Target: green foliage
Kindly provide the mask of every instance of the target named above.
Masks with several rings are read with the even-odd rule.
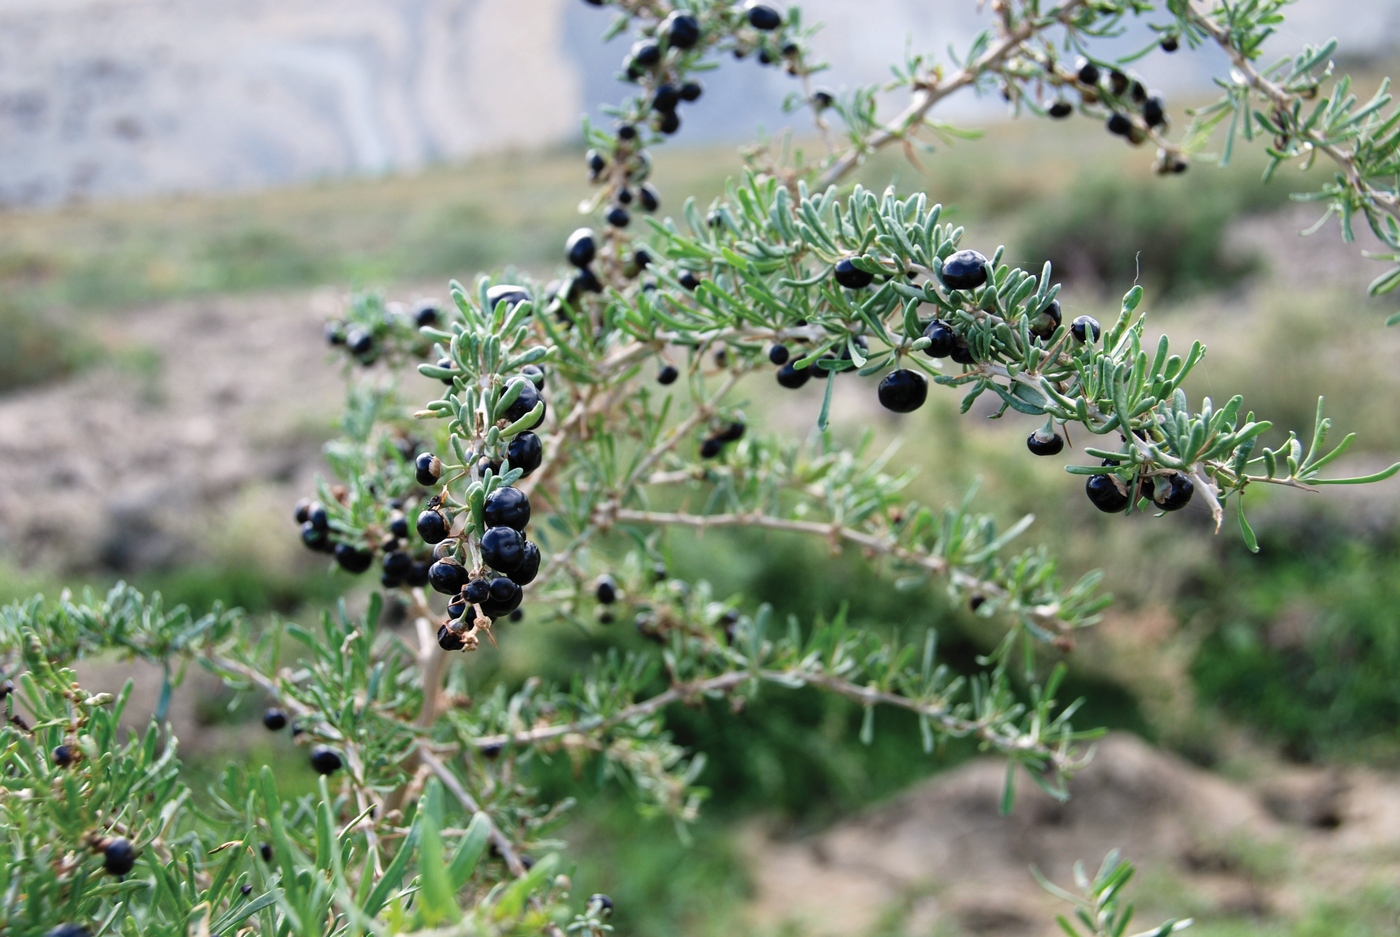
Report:
[[[93,350],[77,337],[74,331],[44,317],[27,306],[0,297],[0,334],[5,338],[0,344],[0,393],[21,387],[61,378],[94,358]]]

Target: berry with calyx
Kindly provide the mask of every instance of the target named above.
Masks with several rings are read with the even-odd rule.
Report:
[[[1072,321],[1071,328],[1071,333],[1076,340],[1081,343],[1097,342],[1101,334],[1100,325],[1097,320],[1089,316],[1081,316]]]
[[[1038,315],[1032,317],[1029,330],[1032,335],[1043,340],[1051,338],[1062,322],[1062,312],[1058,300],[1052,300]]]
[[[270,731],[279,731],[287,725],[288,720],[286,714],[283,710],[274,707],[266,710],[262,717],[263,725]]]
[[[500,304],[505,303],[509,308],[524,302],[530,301],[531,297],[527,290],[517,285],[509,284],[499,284],[488,288],[486,296],[486,308],[493,311]]]
[[[591,908],[596,908],[596,913],[603,914],[611,914],[614,908],[614,904],[611,898],[605,894],[598,893],[591,896],[586,905]]]
[[[601,174],[605,169],[607,165],[607,161],[605,157],[595,149],[589,149],[585,155],[586,163],[591,173],[595,175]]]
[[[746,15],[750,25],[761,31],[770,31],[778,29],[782,24],[781,15],[771,6],[751,0],[745,6]]]
[[[596,233],[591,229],[584,227],[574,231],[566,242],[566,255],[570,264],[581,269],[592,263],[596,255]]]
[[[988,278],[986,268],[989,260],[977,250],[965,249],[953,253],[942,262],[942,281],[947,288],[958,290],[970,290],[984,285]]]
[[[294,517],[297,524],[303,524],[309,521],[310,517],[310,510],[314,502],[306,497],[298,500],[294,508]]]
[[[1047,113],[1051,118],[1058,119],[1063,119],[1069,117],[1073,112],[1073,107],[1069,102],[1062,100],[1057,100],[1047,108]]]
[[[464,587],[464,592],[455,596],[450,600],[446,610],[448,619],[453,620],[460,618],[465,614],[469,606],[464,594],[466,587]]]
[[[436,485],[441,476],[442,463],[434,454],[425,452],[418,455],[415,459],[416,480],[421,486],[430,487]]]
[[[610,209],[606,215],[605,219],[610,226],[618,228],[626,228],[630,223],[630,214],[622,205],[617,205]]]
[[[661,25],[660,34],[664,36],[669,46],[680,49],[691,49],[699,42],[701,32],[698,20],[692,15],[675,11],[668,15]]]
[[[462,596],[468,604],[477,605],[485,601],[489,594],[490,580],[485,578],[476,578],[467,583],[462,590]]]
[[[440,626],[437,632],[437,642],[442,650],[450,652],[461,651],[464,646],[461,636],[445,624]]]
[[[835,94],[829,90],[818,88],[812,95],[811,102],[816,109],[823,110],[831,106],[835,103]]]
[[[679,378],[679,371],[675,366],[667,364],[658,370],[657,375],[657,382],[665,386],[673,383]]]
[[[500,415],[509,422],[518,421],[532,411],[541,402],[542,398],[538,388],[529,379],[521,382],[521,391],[516,400]]]
[[[874,275],[856,267],[850,258],[844,258],[836,264],[834,270],[834,278],[840,286],[854,290],[862,289],[873,283]]]
[[[317,773],[323,775],[329,775],[341,769],[343,765],[342,756],[335,750],[326,746],[317,746],[310,752],[310,764]]]
[[[506,458],[512,468],[522,469],[523,476],[529,476],[542,464],[543,456],[543,448],[541,440],[537,434],[528,431],[519,434],[507,445]]]
[[[523,531],[530,520],[531,508],[528,496],[518,488],[510,487],[499,487],[484,499],[483,518],[487,528],[508,527]]]
[[[902,413],[912,412],[922,406],[927,399],[928,387],[926,378],[920,373],[907,369],[899,369],[888,373],[880,383],[878,389],[878,399],[882,406],[892,411]]]
[[[1086,494],[1093,505],[1101,511],[1107,513],[1121,513],[1128,505],[1131,497],[1122,490],[1115,476],[1108,474],[1097,474],[1089,477],[1085,485]]]
[[[698,276],[693,271],[685,270],[677,278],[679,284],[687,290],[692,291],[696,290],[701,282]]]
[[[679,115],[676,112],[672,111],[661,114],[659,120],[656,121],[656,129],[660,132],[667,135],[672,135],[679,131],[681,123]]]
[[[747,426],[741,422],[736,421],[730,423],[728,427],[714,434],[714,438],[724,443],[737,441],[743,437]]]
[[[508,574],[508,578],[520,586],[525,586],[532,582],[538,575],[541,559],[540,551],[535,543],[526,541],[523,547],[523,557],[520,567],[516,570]]]
[[[811,367],[796,369],[793,362],[788,362],[777,371],[777,381],[780,386],[789,389],[797,389],[803,386],[811,379],[813,371]]]
[[[775,365],[781,366],[787,363],[790,357],[789,349],[785,345],[779,344],[775,344],[769,350],[768,356],[771,363]]]
[[[327,530],[315,526],[312,522],[308,521],[301,526],[301,538],[303,543],[307,548],[317,552],[327,552],[333,549]]]
[[[631,62],[643,68],[652,68],[660,62],[662,53],[659,45],[654,42],[643,40],[639,40],[631,47],[629,55]]]
[[[1166,477],[1166,485],[1165,490],[1154,490],[1150,499],[1159,509],[1169,512],[1180,510],[1190,504],[1194,491],[1194,484],[1188,476],[1180,473],[1174,473]]]
[[[524,549],[525,539],[520,532],[510,527],[495,527],[486,531],[480,542],[482,557],[487,565],[500,572],[506,574],[519,570],[524,562]]]
[[[719,440],[712,438],[708,438],[701,444],[700,453],[701,458],[707,459],[714,458],[722,452],[723,445]]]
[[[414,323],[420,327],[428,327],[437,325],[440,319],[441,312],[440,308],[436,302],[429,300],[419,304],[413,313]]]
[[[53,749],[51,753],[52,762],[59,767],[69,767],[73,763],[74,757],[74,753],[72,747],[66,744],[61,744]]]
[[[1163,52],[1170,53],[1175,53],[1179,48],[1179,38],[1174,34],[1167,34],[1162,37],[1159,44]]]
[[[690,81],[685,83],[680,87],[679,92],[681,99],[686,102],[693,102],[698,100],[703,94],[703,87],[697,82]]]
[[[679,88],[667,83],[659,85],[653,95],[651,105],[652,109],[663,114],[673,113],[681,101]]]
[[[1164,100],[1159,96],[1148,97],[1143,106],[1143,117],[1146,124],[1150,127],[1158,127],[1166,123]]]
[[[431,565],[429,569],[429,583],[435,591],[447,595],[453,595],[460,591],[467,580],[468,576],[467,572],[456,560],[446,559],[441,559]]]
[[[450,532],[450,521],[444,512],[434,509],[428,509],[420,513],[416,521],[416,530],[420,538],[427,544],[437,544],[446,539]]]
[[[123,876],[129,873],[135,865],[136,852],[131,842],[127,838],[118,837],[105,840],[101,848],[103,855],[103,867],[108,873],[119,876]]]
[[[928,338],[930,343],[923,351],[930,357],[939,358],[949,357],[956,349],[956,334],[944,323],[934,320],[924,330],[923,337]]]
[[[1090,62],[1086,59],[1081,58],[1077,64],[1077,78],[1083,84],[1091,86],[1096,86],[1100,78],[1100,72],[1098,67],[1094,63]]]
[[[518,608],[523,598],[523,591],[519,585],[507,577],[498,577],[490,581],[487,601],[482,604],[481,609],[489,618],[496,619],[508,614]]]
[[[373,563],[374,557],[374,551],[359,548],[347,543],[338,543],[334,549],[334,557],[338,565],[344,570],[349,573],[358,575],[368,570]]]
[[[1057,433],[1051,433],[1047,437],[1041,429],[1031,433],[1027,440],[1027,447],[1032,454],[1038,456],[1053,456],[1059,454],[1064,449],[1064,439]]]
[[[359,328],[351,328],[346,332],[345,341],[347,349],[352,353],[358,356],[370,355],[374,348],[374,341],[372,335]]]
[[[642,185],[638,191],[638,201],[643,210],[649,213],[658,210],[660,203],[660,197],[658,192],[652,184],[647,183]]]
[[[607,605],[615,603],[617,599],[617,588],[615,580],[610,575],[604,574],[597,579],[595,586],[595,597],[598,602]]]

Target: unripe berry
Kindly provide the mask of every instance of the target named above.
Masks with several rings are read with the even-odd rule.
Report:
[[[524,562],[524,538],[520,532],[510,527],[497,527],[487,530],[481,539],[480,543],[483,560],[492,568],[502,573],[507,574],[519,570]]]
[[[942,262],[942,281],[947,288],[958,290],[972,290],[987,283],[987,257],[976,250],[966,249],[953,253]]]
[[[1063,450],[1064,440],[1059,434],[1053,433],[1048,436],[1043,435],[1042,430],[1037,430],[1027,438],[1027,447],[1032,454],[1038,456],[1053,456],[1058,454]]]
[[[343,765],[342,756],[335,750],[325,746],[318,746],[310,752],[310,764],[317,773],[323,775],[329,775],[341,769]]]
[[[102,848],[104,870],[111,874],[121,876],[128,874],[134,866],[136,857],[136,852],[131,842],[127,839],[119,837],[106,840]]]
[[[895,412],[906,413],[917,409],[925,403],[928,390],[927,380],[922,374],[908,369],[899,369],[888,373],[878,386],[878,400],[885,408]]]
[[[531,515],[531,507],[527,495],[517,487],[499,487],[484,499],[483,518],[488,528],[507,527],[523,531],[528,523]]]
[[[837,262],[833,272],[834,278],[840,286],[854,290],[862,289],[870,285],[874,278],[872,274],[858,268],[853,263],[849,257]]]
[[[513,438],[507,447],[506,458],[512,468],[518,468],[522,470],[524,476],[529,476],[542,464],[543,454],[543,447],[539,435],[528,431],[520,434]]]
[[[285,712],[278,708],[270,708],[264,711],[262,718],[263,725],[270,731],[279,731],[287,725],[288,720]]]

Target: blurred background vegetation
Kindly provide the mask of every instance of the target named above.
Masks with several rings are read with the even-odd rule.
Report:
[[[956,397],[943,391],[911,419],[875,419],[877,446],[903,436],[895,464],[920,467],[910,495],[930,504],[955,500],[978,482],[977,506],[1010,521],[1027,512],[1039,518],[1024,540],[1056,551],[1069,577],[1099,566],[1118,601],[1106,624],[1074,654],[1068,696],[1088,699],[1078,723],[1129,729],[1203,764],[1240,772],[1253,752],[1314,764],[1400,765],[1399,497],[1394,484],[1354,493],[1250,495],[1263,552],[1249,555],[1232,529],[1213,537],[1201,506],[1163,519],[1100,517],[1056,461],[1026,455],[1027,418],[958,416]],[[1260,415],[1308,433],[1319,392],[1341,428],[1361,431],[1354,458],[1366,465],[1400,449],[1400,423],[1393,415],[1400,341],[1380,325],[1390,306],[1364,299],[1365,262],[1291,283],[1286,261],[1232,235],[1264,224],[1280,245],[1302,227],[1288,197],[1317,179],[1286,172],[1266,187],[1249,153],[1225,170],[1200,165],[1181,178],[1151,176],[1147,156],[1086,125],[1020,122],[923,158],[923,171],[895,158],[875,160],[862,174],[867,185],[926,189],[985,249],[1003,241],[1013,262],[1052,260],[1067,284],[1066,308],[1107,317],[1134,279],[1149,288],[1150,330],[1208,341],[1212,354],[1190,389],[1193,396],[1239,390]],[[442,282],[510,262],[541,277],[554,270],[585,186],[580,152],[489,158],[408,177],[338,182],[260,194],[89,205],[0,215],[0,391],[22,395],[27,387],[112,363],[96,328],[142,305],[197,296],[360,284],[443,293]],[[914,722],[883,714],[872,746],[858,743],[860,711],[835,699],[791,691],[737,714],[718,706],[669,713],[675,736],[707,754],[712,801],[688,846],[663,822],[640,823],[621,791],[558,764],[540,767],[536,784],[585,801],[563,833],[579,861],[577,893],[606,889],[619,902],[618,929],[627,934],[731,932],[748,887],[735,838],[757,816],[772,829],[809,831],[973,754],[969,745],[922,756]],[[718,595],[771,603],[781,617],[831,615],[844,600],[856,626],[911,633],[936,626],[945,662],[972,673],[996,632],[937,588],[892,591],[854,551],[833,558],[820,545],[786,537],[715,533],[671,540],[669,564],[678,575],[708,577]],[[303,615],[357,586],[315,564],[221,556],[216,545],[183,567],[135,575],[136,584],[201,609],[225,600],[259,615]],[[591,636],[534,618],[504,648],[474,656],[473,672],[519,679],[532,672],[563,679],[592,654],[638,640],[627,621]],[[1357,934],[1392,932],[1396,892],[1386,892],[1268,925],[1223,918],[1205,922],[1206,933]],[[678,212],[681,192],[709,201],[739,165],[733,152],[674,147],[656,154],[664,212]],[[112,581],[115,574],[34,568],[10,554],[0,575],[0,598]],[[756,379],[744,388],[749,413],[805,427]],[[285,750],[262,741],[245,750],[297,778],[308,770]],[[251,719],[255,703],[230,712],[216,699],[200,715],[209,726]],[[838,402],[838,433],[853,434],[854,410]],[[847,395],[874,395],[852,376]],[[267,537],[294,537],[290,524],[267,531]]]

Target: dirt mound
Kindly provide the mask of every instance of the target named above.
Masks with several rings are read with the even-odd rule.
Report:
[[[1308,889],[1357,887],[1360,876],[1393,874],[1395,837],[1400,830],[1400,784],[1375,775],[1288,771],[1252,786],[1227,781],[1126,734],[1106,738],[1091,765],[1072,782],[1070,800],[1062,804],[1023,781],[1012,814],[998,813],[1006,767],[1000,760],[979,760],[939,776],[866,813],[843,821],[820,835],[794,842],[773,843],[755,831],[748,839],[755,886],[752,921],[767,932],[797,923],[805,934],[848,937],[875,932],[916,935],[956,933],[1022,935],[1059,933],[1053,917],[1066,908],[1039,888],[1028,871],[1033,866],[1059,884],[1071,885],[1074,860],[1094,869],[1110,849],[1119,848],[1141,867],[1147,906],[1153,894],[1174,897],[1153,912],[1171,916],[1185,914],[1266,916],[1296,912]]]

